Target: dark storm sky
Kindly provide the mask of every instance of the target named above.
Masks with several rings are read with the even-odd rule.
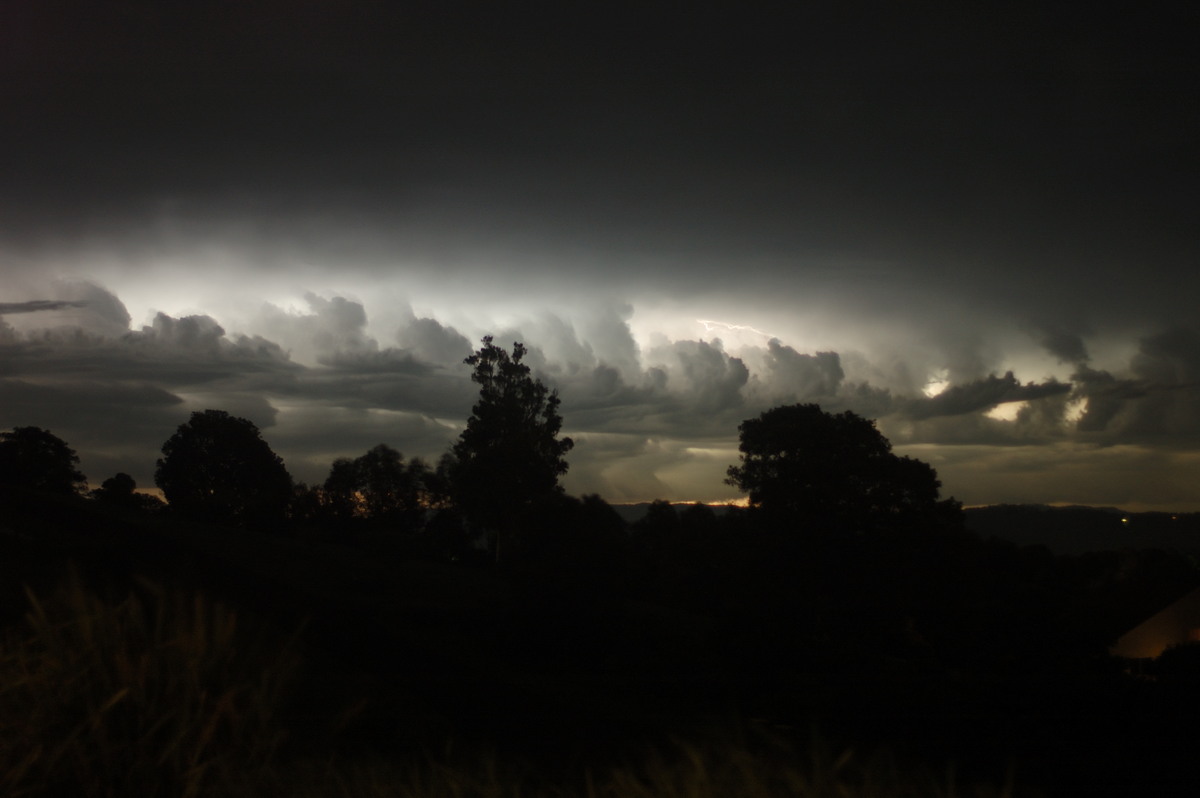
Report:
[[[808,400],[874,417],[900,450],[935,464],[949,492],[969,502],[1041,500],[1200,509],[1200,329],[1197,325],[1197,63],[1190,51],[1198,16],[1184,3],[1088,9],[1065,3],[877,9],[825,2],[760,14],[744,6],[678,10],[551,4],[545,13],[480,4],[213,3],[204,7],[129,2],[108,4],[12,3],[3,8],[0,153],[0,426],[45,425],[77,447],[94,482],[125,469],[147,487],[157,448],[190,410],[214,406],[251,417],[300,479],[321,480],[331,460],[385,441],[407,454],[437,457],[467,414],[473,394],[461,359],[484,332],[526,341],[541,375],[561,390],[567,430],[578,439],[567,488],[618,500],[732,498],[720,477],[735,457],[737,423],[775,404]]]

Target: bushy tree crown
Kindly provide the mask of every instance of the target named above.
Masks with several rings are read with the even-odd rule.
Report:
[[[0,432],[0,488],[16,488],[62,494],[77,494],[83,489],[86,478],[78,469],[79,457],[67,443],[46,430],[36,427],[15,427],[10,431]]]
[[[455,502],[473,524],[494,529],[504,528],[529,507],[562,493],[557,479],[569,470],[564,456],[574,446],[570,437],[558,438],[563,421],[558,411],[560,401],[556,393],[532,376],[529,366],[521,362],[527,351],[523,343],[515,342],[512,353],[494,345],[492,336],[484,336],[481,348],[463,362],[473,367],[472,380],[480,386],[480,394],[465,428],[452,448],[449,471]]]
[[[385,444],[379,444],[356,459],[340,458],[334,461],[323,487],[326,502],[334,517],[343,520],[355,518],[408,526],[414,525],[428,502],[426,485],[429,469],[421,459],[415,458],[406,463],[400,452]]]
[[[894,455],[890,442],[878,430],[873,422],[851,412],[827,413],[814,403],[776,407],[739,425],[741,464],[729,467],[727,482],[748,493],[750,504],[775,515],[820,526],[861,529],[938,513],[940,483],[933,468],[920,460]]]
[[[279,456],[274,453],[251,421],[216,409],[193,414],[162,447],[163,457],[156,462],[155,483],[162,491],[173,512],[204,521],[249,526],[272,524],[283,519],[292,496],[292,480]]]

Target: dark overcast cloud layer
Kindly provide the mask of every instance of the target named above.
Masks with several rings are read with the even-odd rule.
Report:
[[[556,4],[544,14],[490,6],[309,2],[210,4],[204,10],[128,1],[112,4],[10,3],[0,30],[4,124],[0,129],[0,423],[48,425],[81,450],[93,480],[121,467],[147,485],[156,449],[191,409],[216,406],[253,418],[301,478],[320,479],[330,460],[385,441],[407,453],[437,457],[468,414],[473,392],[461,359],[484,332],[527,342],[537,370],[561,390],[567,426],[576,438],[569,487],[618,499],[728,497],[720,477],[735,455],[737,422],[774,404],[808,400],[873,416],[900,447],[935,464],[950,491],[969,501],[1058,501],[1200,508],[1200,287],[1196,143],[1200,120],[1191,5],[1157,3],[1079,10],[1076,4],[953,5],[860,14],[839,3],[759,15],[745,7],[679,12]]]

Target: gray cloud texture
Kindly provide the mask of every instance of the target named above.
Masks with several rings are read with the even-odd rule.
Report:
[[[8,302],[0,303],[0,315],[6,315],[37,312],[41,311],[60,310],[79,308],[87,306],[84,302],[78,301],[52,300],[33,300],[22,302]]]
[[[1068,393],[1071,389],[1070,385],[1051,380],[1041,384],[1030,383],[1022,385],[1009,370],[1001,378],[993,375],[964,384],[952,385],[933,397],[915,399],[906,403],[905,413],[910,417],[918,420],[942,416],[955,416],[993,408],[1004,403],[1035,400],[1048,396]]]
[[[498,328],[497,341],[523,340],[536,373],[560,392],[567,433],[577,439],[567,486],[576,492],[598,492],[614,500],[734,498],[720,478],[736,457],[736,425],[773,405],[807,401],[872,417],[901,450],[932,461],[949,488],[977,501],[1012,500],[1011,495],[989,495],[986,462],[1014,462],[1000,451],[1040,451],[1045,474],[1055,474],[1065,502],[1081,495],[1078,446],[1111,453],[1088,462],[1112,467],[1126,461],[1112,455],[1126,448],[1140,459],[1151,446],[1169,460],[1200,449],[1200,330],[1177,325],[1143,336],[1122,371],[1087,366],[1083,342],[1064,335],[1037,342],[1052,354],[1075,364],[1071,375],[1021,382],[1013,371],[952,383],[933,397],[903,386],[932,380],[929,366],[876,363],[862,351],[802,351],[778,339],[744,338],[732,346],[718,338],[653,336],[639,344],[631,330],[632,306],[601,304],[574,319],[544,311]],[[341,295],[306,292],[301,310],[265,303],[244,332],[231,332],[213,315],[156,313],[143,327],[116,329],[128,314],[117,295],[90,283],[76,288],[87,300],[18,300],[1,306],[57,313],[52,326],[9,329],[0,339],[0,426],[46,426],[81,451],[85,471],[97,482],[122,469],[148,487],[158,447],[193,410],[217,407],[252,419],[301,480],[320,481],[335,457],[355,455],[382,441],[409,455],[435,460],[456,436],[476,395],[463,359],[478,342],[434,317],[403,310],[382,342],[373,337],[367,304]],[[965,350],[959,347],[936,370],[948,375]],[[1016,408],[1002,418],[990,415],[1001,405]],[[1074,471],[1061,471],[1066,450]],[[915,367],[919,375],[891,378]],[[996,485],[1026,484],[1001,478]]]
[[[32,4],[7,22],[0,86],[7,113],[0,144],[0,423],[48,425],[80,448],[94,480],[115,464],[146,483],[156,447],[190,410],[216,406],[252,417],[302,478],[320,478],[327,462],[384,441],[410,454],[438,454],[469,412],[474,392],[461,361],[486,333],[530,345],[529,363],[561,392],[567,428],[578,439],[567,487],[622,498],[714,498],[731,495],[720,479],[735,455],[737,422],[773,405],[806,400],[871,416],[904,452],[932,461],[949,491],[970,502],[1044,500],[1165,503],[1182,497],[1199,510],[1196,296],[1200,296],[1195,96],[1200,76],[1186,3],[1091,9],[1085,26],[1067,3],[1005,7],[1003,18],[912,6],[865,15],[851,3],[797,3],[761,18],[748,8],[686,14],[650,7],[567,25],[575,10],[446,15],[440,6],[298,4],[284,16],[256,3],[201,13],[186,4],[160,4],[149,17],[98,4],[85,27],[50,4]]]

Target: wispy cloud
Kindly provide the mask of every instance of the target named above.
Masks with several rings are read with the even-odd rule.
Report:
[[[0,302],[0,315],[9,315],[64,310],[85,307],[89,304],[85,301],[46,300],[31,300],[22,302]]]

